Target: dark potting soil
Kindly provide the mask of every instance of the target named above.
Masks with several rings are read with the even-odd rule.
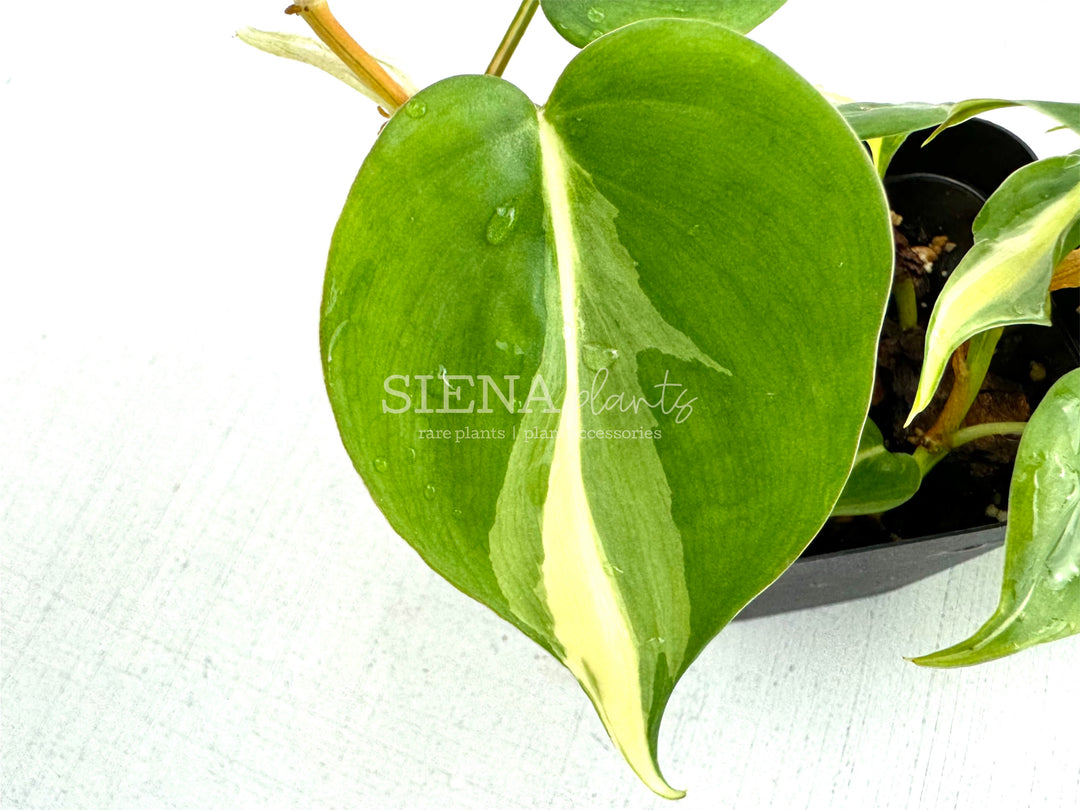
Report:
[[[804,554],[812,555],[995,525],[1006,520],[1012,469],[1019,437],[997,436],[975,441],[954,450],[926,476],[918,493],[905,504],[879,515],[830,519]],[[926,324],[940,290],[963,254],[962,249],[941,252],[928,273],[922,266],[926,251],[912,252],[912,246],[929,246],[937,234],[922,233],[902,222],[896,230],[897,264],[909,270],[915,279],[919,316],[918,328],[901,331],[893,304],[887,315],[879,347],[879,363],[870,418],[880,427],[889,451],[909,453],[916,448],[919,435],[933,424],[952,387],[952,371],[948,371],[931,406],[907,429],[902,426],[913,401],[922,361]],[[1080,362],[1078,339],[1080,335],[1080,294],[1075,288],[1052,293],[1054,327],[1026,325],[1006,328],[997,346],[987,378],[964,424],[1027,420],[1052,384]]]

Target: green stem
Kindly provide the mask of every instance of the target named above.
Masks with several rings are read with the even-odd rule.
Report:
[[[486,71],[486,75],[502,76],[508,63],[538,7],[540,0],[523,0],[492,59]]]
[[[915,450],[912,456],[918,465],[920,472],[920,478],[925,479],[926,475],[947,455],[948,451],[944,450],[937,453],[932,453],[923,446],[919,446]]]
[[[353,39],[333,15],[327,4],[327,0],[300,0],[287,7],[284,13],[300,15],[320,38],[358,78],[363,84],[378,95],[389,112],[393,112],[408,100],[409,94],[399,83],[384,70],[382,66]]]
[[[954,374],[953,383],[947,399],[933,426],[923,436],[922,443],[931,454],[953,446],[952,436],[959,430],[982,387],[998,341],[1003,329],[999,327],[978,334],[960,346],[950,360]]]
[[[965,444],[988,436],[1012,434],[1022,434],[1026,428],[1027,422],[988,422],[969,426],[958,430],[952,434],[949,445],[933,453],[924,446],[917,447],[912,456],[920,468],[921,477],[925,478],[926,474],[947,455],[950,451]]]
[[[913,281],[905,272],[902,277],[897,279],[894,285],[893,293],[897,306],[898,319],[901,329],[906,330],[914,328],[918,325],[918,313],[917,300]]]
[[[973,425],[959,430],[952,436],[952,445],[954,449],[972,441],[989,436],[1008,434],[1022,434],[1026,428],[1027,422],[990,422]]]

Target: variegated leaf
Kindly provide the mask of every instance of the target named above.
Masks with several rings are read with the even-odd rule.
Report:
[[[1054,384],[1032,416],[1020,442],[1010,491],[1004,579],[1000,602],[994,614],[974,635],[958,644],[929,655],[913,659],[916,664],[933,667],[966,666],[992,660],[1035,645],[1080,633],[1080,369],[1068,373]]]
[[[908,423],[927,406],[934,394],[952,353],[967,339],[992,328],[1023,323],[1050,325],[1048,293],[1054,269],[1063,257],[1075,247],[1080,219],[1080,153],[1039,160],[1014,172],[987,201],[973,224],[975,243],[956,268],[940,294],[929,322],[923,365],[916,397]]]
[[[709,640],[797,557],[829,514],[851,466],[868,406],[879,330],[891,277],[892,241],[884,195],[862,147],[820,94],[768,51],[719,25],[667,19],[630,24],[584,50],[567,68],[542,109],[501,78],[453,77],[423,90],[393,115],[359,173],[335,233],[327,270],[321,334],[327,388],[345,447],[393,528],[449,581],[511,622],[562,661],[582,684],[614,742],[645,783],[664,797],[682,795],[665,782],[655,761],[659,724],[673,686]]]

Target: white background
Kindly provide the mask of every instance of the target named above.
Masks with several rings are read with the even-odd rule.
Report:
[[[311,68],[268,57],[231,37],[243,25],[307,33],[277,2],[191,3],[7,3],[0,32],[0,382],[0,530],[2,534],[3,808],[659,808],[614,752],[586,699],[569,675],[522,636],[438,578],[386,527],[340,446],[321,384],[316,329],[324,253],[345,193],[382,120],[365,98]],[[712,644],[676,690],[661,735],[661,761],[670,782],[689,791],[684,808],[1070,808],[1080,794],[1079,638],[972,670],[930,673],[902,660],[965,637],[995,604],[1001,558],[997,552],[897,593],[842,606],[736,624]],[[883,2],[793,0],[754,35],[819,85],[864,101],[943,100],[980,95],[1077,100],[1076,0]],[[483,70],[517,2],[339,0],[337,14],[363,45],[391,57],[421,85],[451,74]],[[540,102],[573,51],[538,15],[506,75]],[[1075,149],[1078,140],[1021,110],[993,116],[1018,130],[1044,155]]]

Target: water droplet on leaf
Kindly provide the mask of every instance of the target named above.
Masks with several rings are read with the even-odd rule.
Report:
[[[432,484],[427,484],[424,489],[424,498],[429,501],[435,500],[436,492],[436,487]]]
[[[386,472],[389,466],[388,461],[382,457],[378,457],[373,460],[373,465],[376,471],[381,472]]]
[[[429,395],[437,399],[443,396],[444,389],[447,383],[446,376],[448,372],[445,366],[440,364],[433,374],[433,379],[429,381]]]
[[[1050,620],[1039,634],[1040,637],[1046,640],[1052,640],[1070,634],[1071,627],[1069,622],[1058,618],[1055,618]]]
[[[502,244],[509,236],[515,225],[517,214],[515,207],[511,205],[504,205],[496,208],[488,223],[486,231],[486,239],[492,245]]]
[[[1058,559],[1051,558],[1047,564],[1048,584],[1051,590],[1058,591],[1063,590],[1080,576],[1080,562],[1077,558],[1078,554],[1060,554]]]
[[[427,105],[422,101],[415,99],[413,99],[406,104],[404,108],[406,113],[410,118],[417,119],[424,117],[427,112]]]
[[[591,38],[595,40],[596,39],[604,35],[604,31],[598,29],[594,29],[591,33]]]
[[[324,317],[330,314],[336,305],[339,294],[336,279],[331,278],[325,297],[323,313]]]
[[[415,463],[417,458],[417,454],[415,449],[410,447],[406,451],[406,460],[410,463]]]
[[[508,351],[509,345],[507,341],[496,339],[495,342],[496,348],[504,352]]]
[[[582,355],[585,366],[591,370],[596,371],[610,367],[619,356],[617,349],[596,344],[587,344],[582,347]]]
[[[605,13],[600,8],[594,7],[588,8],[587,15],[586,15],[589,21],[595,24],[601,23],[605,17]]]
[[[350,318],[346,318],[334,329],[327,344],[326,359],[327,365],[332,362],[334,348],[339,339],[350,322]]]

